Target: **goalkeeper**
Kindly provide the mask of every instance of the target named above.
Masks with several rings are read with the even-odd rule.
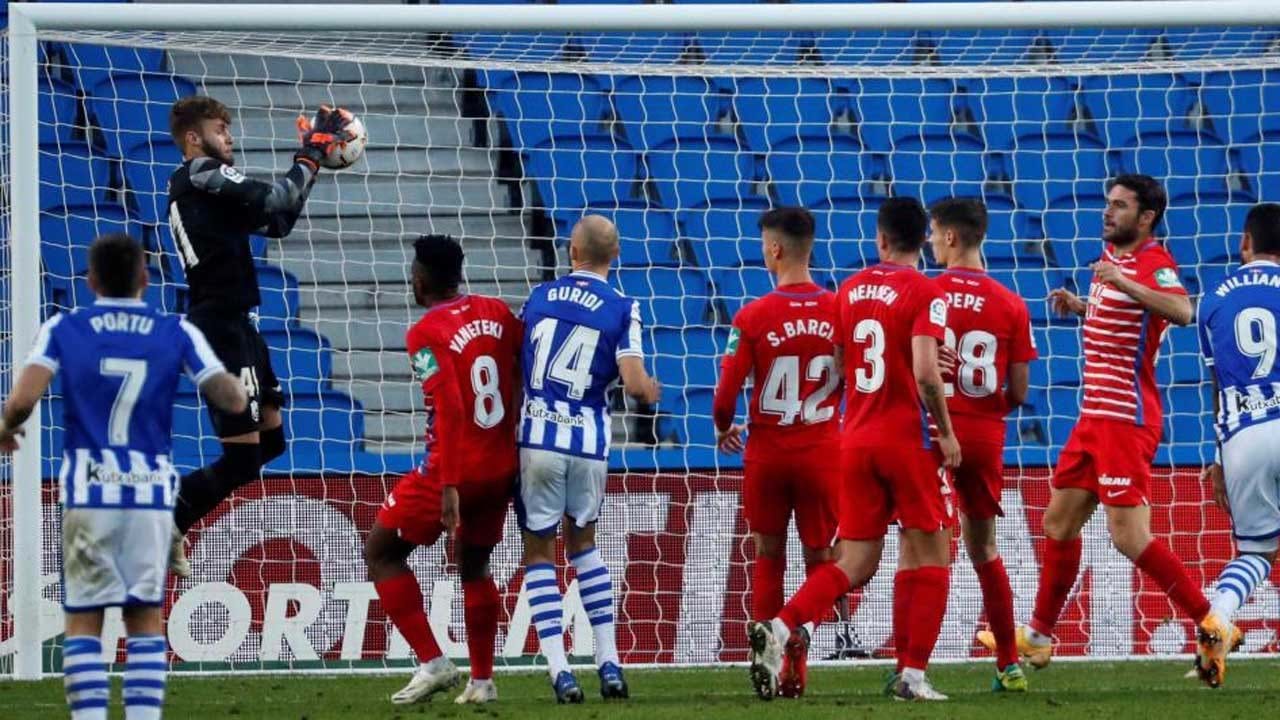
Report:
[[[191,575],[183,547],[185,532],[235,490],[260,476],[260,468],[286,450],[280,409],[285,400],[255,319],[260,295],[249,239],[251,233],[277,238],[288,235],[302,211],[321,164],[335,143],[344,138],[351,113],[321,105],[313,124],[300,117],[298,124],[301,144],[286,175],[273,182],[250,179],[235,168],[230,115],[225,105],[210,97],[194,96],[177,100],[170,110],[170,133],[185,159],[168,180],[170,228],[189,288],[188,320],[203,332],[223,365],[244,384],[250,402],[241,413],[230,413],[210,407],[211,420],[224,450],[219,460],[182,478],[176,506],[171,568],[181,578]]]

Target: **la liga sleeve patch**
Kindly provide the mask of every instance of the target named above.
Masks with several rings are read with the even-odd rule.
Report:
[[[929,315],[930,322],[940,327],[946,327],[947,311],[947,305],[945,300],[941,298],[936,298],[930,302]]]
[[[1181,287],[1181,283],[1175,271],[1171,268],[1165,267],[1157,270],[1153,276],[1158,286],[1168,288]]]
[[[731,356],[736,355],[740,342],[741,333],[740,329],[736,327],[732,327],[730,331],[726,347],[725,354]]]
[[[430,349],[424,347],[416,352],[412,359],[412,366],[415,379],[419,382],[425,382],[433,376],[439,371],[439,363]]]

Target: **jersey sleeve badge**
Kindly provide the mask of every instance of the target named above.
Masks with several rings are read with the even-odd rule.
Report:
[[[1181,283],[1177,276],[1176,272],[1171,268],[1165,267],[1157,270],[1153,276],[1158,286],[1168,288],[1181,287]]]
[[[420,382],[425,382],[436,374],[439,370],[439,366],[438,362],[430,348],[424,347],[416,352],[412,360],[414,375],[415,379]]]
[[[945,300],[941,298],[936,298],[931,301],[929,309],[929,318],[931,323],[940,327],[946,327],[947,309],[947,305]]]
[[[736,355],[739,346],[741,334],[740,328],[735,327],[731,327],[726,347],[725,354],[729,356]]]

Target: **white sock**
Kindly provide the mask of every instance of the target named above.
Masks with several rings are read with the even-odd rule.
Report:
[[[917,684],[925,679],[925,672],[923,669],[909,668],[903,668],[901,679],[909,685]]]
[[[167,667],[166,650],[166,639],[162,636],[131,636],[126,640],[127,658],[123,684],[123,691],[126,720],[160,720],[165,696]]]
[[[789,640],[791,632],[785,623],[777,618],[771,619],[771,628],[779,643],[785,646]]]
[[[599,666],[608,662],[620,664],[616,643],[613,591],[610,574],[597,549],[593,547],[569,558],[576,569],[582,603],[592,626],[595,644],[595,662]]]
[[[102,654],[102,643],[100,638],[92,636],[67,636],[64,642],[63,655],[64,686],[66,699],[73,720],[106,720],[110,689]]]
[[[525,589],[530,605],[533,623],[538,634],[541,652],[547,661],[550,674],[553,679],[561,672],[570,670],[564,646],[562,621],[563,615],[563,603],[554,565],[550,563],[539,563],[527,566],[525,577]]]
[[[1242,555],[1225,566],[1216,583],[1216,591],[1212,601],[1212,611],[1225,621],[1230,622],[1238,610],[1248,599],[1258,584],[1270,575],[1271,569],[1265,559],[1256,555]]]

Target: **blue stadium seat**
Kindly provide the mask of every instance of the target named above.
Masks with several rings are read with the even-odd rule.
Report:
[[[1062,286],[1062,278],[1057,271],[1050,269],[1005,270],[991,269],[990,276],[1023,298],[1027,305],[1032,321],[1036,323],[1044,323],[1049,319],[1047,297],[1050,290]]]
[[[294,275],[276,266],[259,263],[256,268],[261,298],[259,309],[260,325],[263,329],[271,329],[292,328],[297,325],[298,314],[301,305],[298,280]]]
[[[1189,266],[1202,263],[1225,264],[1230,262],[1238,247],[1244,216],[1248,209],[1246,204],[1196,204],[1191,206],[1182,205],[1168,208],[1164,220],[1166,246],[1180,265]]]
[[[1103,193],[1106,179],[1110,176],[1109,168],[1118,166],[1119,156],[1110,156],[1099,146],[1087,144],[1070,148],[1050,145],[1047,138],[1027,137],[1021,138],[1018,149],[1009,154],[1014,184],[1014,195],[1019,205],[1029,208],[1041,209],[1084,196],[1093,197]],[[1084,143],[1092,142],[1081,137]]]
[[[730,268],[716,268],[711,271],[711,276],[715,286],[716,297],[723,302],[730,315],[735,315],[748,302],[772,292],[776,286],[774,278],[765,267],[753,266]]]
[[[1053,30],[1040,33],[1051,43],[1057,62],[1094,62],[1118,60],[1137,60],[1146,54],[1149,45],[1159,37],[1160,30],[1127,28],[1121,29],[1107,29],[1077,28],[1068,30]]]
[[[1186,116],[1192,108],[1193,97],[1177,85],[1173,74],[1154,73],[1139,75],[1102,75],[1085,77],[1082,82],[1084,100],[1099,124],[1109,147],[1118,148],[1137,146],[1139,137],[1148,134],[1181,134],[1192,129],[1186,123]]]
[[[490,87],[488,95],[493,109],[503,117],[515,149],[526,149],[544,145],[560,138],[608,134],[607,119],[610,113],[602,88],[592,75],[525,71],[527,72],[501,74],[497,87]]]
[[[656,268],[640,269],[622,268],[617,273],[623,294],[640,302],[643,324],[647,327],[705,325],[708,317],[710,294],[706,277],[699,271],[690,269]]]
[[[758,153],[767,153],[779,143],[797,137],[825,139],[833,134],[833,124],[842,116],[847,124],[853,113],[847,88],[835,89],[828,80],[816,78],[745,78],[737,81],[734,97],[734,107],[740,130],[748,148]]]
[[[674,217],[670,212],[641,205],[631,205],[614,208],[596,208],[592,210],[611,218],[618,230],[620,241],[620,263],[624,266],[677,266],[682,263],[678,243],[679,234]]]
[[[1070,268],[1084,267],[1097,260],[1101,253],[1102,218],[1105,206],[1105,198],[1100,189],[1095,195],[1081,195],[1078,203],[1048,209],[1042,216],[1044,233],[1054,249],[1054,253],[1060,265]]]
[[[812,44],[812,40],[800,34],[774,31],[756,32],[698,32],[692,40],[693,45],[709,65],[748,65],[791,64],[795,62],[804,48]]]
[[[876,216],[883,198],[868,196],[861,200],[842,201],[828,208],[818,207],[813,210],[815,217],[816,242],[813,255],[813,267],[840,271],[857,270],[879,261],[874,243],[876,232]],[[841,281],[845,274],[839,273]]]
[[[298,325],[280,329],[264,329],[261,334],[270,351],[272,366],[286,393],[292,395],[318,394],[331,389],[332,367],[332,350],[329,342],[311,329]]]
[[[1229,194],[1227,181],[1228,173],[1226,152],[1222,147],[1214,146],[1190,147],[1168,146],[1145,146],[1129,151],[1122,151],[1121,156],[1127,168],[1157,178],[1163,183],[1171,206],[1181,205],[1190,206],[1201,203],[1225,202]],[[1143,139],[1158,140],[1149,136]]]
[[[542,196],[543,206],[559,211],[580,209],[590,205],[610,206],[641,199],[638,195],[640,188],[637,181],[639,169],[636,155],[626,146],[607,136],[555,137],[546,144],[526,150],[525,176],[535,182]]]
[[[169,133],[169,112],[174,101],[180,98],[196,94],[196,85],[182,77],[157,73],[110,75],[95,89],[100,94],[87,97],[89,109],[104,135],[109,153],[119,157],[128,157],[134,148],[148,144],[159,145],[172,142]]]
[[[1202,103],[1216,135],[1232,146],[1255,143],[1265,136],[1280,134],[1280,119],[1274,111],[1274,94],[1280,81],[1280,72],[1274,69],[1260,70],[1242,69],[1207,73],[1194,79]]]
[[[695,388],[715,388],[718,378],[721,355],[725,351],[728,335],[726,331],[695,327],[682,331],[683,355],[686,361],[688,386]]]
[[[88,268],[88,247],[97,236],[108,233],[123,232],[142,242],[142,230],[129,221],[125,209],[114,203],[103,201],[94,205],[62,207],[40,212],[41,251],[46,272],[56,277],[67,278],[84,273]]]
[[[982,196],[986,167],[981,146],[970,137],[958,135],[953,138],[932,137],[921,143],[903,137],[894,152],[889,155],[895,193],[920,197],[927,205],[941,198],[951,196]]]
[[[904,140],[911,141],[916,148],[929,139],[965,135],[964,126],[954,126],[952,105],[954,85],[951,80],[908,78],[865,78],[854,81],[836,81],[836,87],[845,87],[853,98],[853,106],[859,119],[859,132],[866,148],[879,152],[888,152],[895,149]]]
[[[730,267],[741,265],[763,265],[763,259],[758,222],[760,215],[768,206],[763,200],[749,198],[727,205],[715,205],[682,211],[678,213],[684,237],[688,238],[695,259],[702,268]]]
[[[39,202],[42,210],[60,207],[79,206],[94,206],[102,202],[107,191],[119,185],[114,179],[111,167],[106,158],[83,143],[75,141],[61,141],[55,144],[43,144],[39,147],[40,167],[40,181]]]
[[[1043,366],[1046,377],[1046,385],[1052,387],[1080,385],[1083,359],[1079,328],[1062,328],[1050,327],[1037,334],[1038,350],[1041,360],[1035,364]]]
[[[88,94],[110,94],[96,90],[99,84],[106,83],[112,74],[150,72],[164,70],[166,62],[163,50],[152,48],[89,45],[77,43],[63,43],[58,46],[75,79],[77,86]]]
[[[129,206],[137,210],[140,219],[148,223],[166,223],[168,219],[168,178],[182,162],[182,156],[170,140],[157,138],[156,141],[133,146],[123,164],[125,184],[129,191]]]
[[[180,392],[175,399],[175,405],[173,417],[173,462],[180,468],[196,468],[209,464],[221,457],[222,451],[217,435],[202,399],[192,388],[185,392]]]
[[[680,57],[688,43],[688,35],[683,33],[658,32],[610,33],[580,32],[573,35],[570,42],[582,48],[590,61],[600,63],[669,63]],[[586,4],[595,0],[569,0],[558,4]],[[621,4],[639,3],[643,0],[621,0]],[[605,76],[601,82],[609,80],[613,76]]]
[[[848,135],[814,135],[779,140],[775,138],[773,151],[767,153],[767,167],[772,186],[780,203],[786,205],[810,207],[833,202],[839,199],[859,199],[862,179],[861,160],[861,146],[855,137]]]
[[[186,309],[185,300],[185,289],[166,281],[164,274],[158,268],[148,267],[149,284],[144,292],[143,299],[152,306],[169,313],[180,314],[185,313]]]
[[[38,142],[42,144],[55,144],[61,141],[73,141],[78,130],[77,125],[80,104],[74,87],[70,84],[57,79],[42,76],[38,88],[39,99],[38,118]]]
[[[285,433],[290,442],[284,458],[314,458],[320,461],[320,467],[328,467],[326,455],[333,454],[338,463],[357,449],[365,434],[364,413],[361,405],[343,393],[330,391],[315,395],[295,395],[289,398],[283,411]]]
[[[733,201],[751,195],[750,182],[756,178],[754,159],[742,151],[732,138],[709,137],[704,141],[677,139],[674,144],[651,148],[645,157],[647,167],[662,206],[673,209],[691,208],[712,203]]]
[[[678,138],[690,138],[700,142],[711,136],[729,137],[730,130],[719,130],[715,126],[730,115],[732,94],[729,89],[712,78],[692,76],[638,76],[620,79],[614,87],[612,95],[614,107],[627,138],[634,147],[645,149],[673,145]]]

